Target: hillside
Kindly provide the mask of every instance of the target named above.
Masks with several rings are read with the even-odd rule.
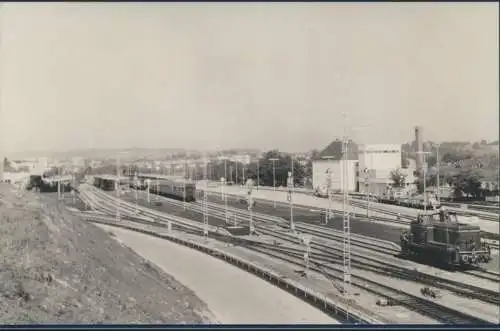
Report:
[[[117,323],[207,323],[215,321],[205,304],[189,290],[132,251],[115,240],[106,232],[73,216],[61,206],[57,205],[52,196],[43,196],[39,199],[30,192],[21,198],[17,197],[8,184],[0,184],[0,254],[2,261],[0,269],[0,323]]]

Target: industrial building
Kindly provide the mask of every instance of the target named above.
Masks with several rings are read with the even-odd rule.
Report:
[[[347,155],[346,159],[347,165],[347,171],[346,176],[344,176],[343,165],[342,141],[337,139],[320,152],[317,158],[312,161],[312,176],[313,188],[316,190],[325,191],[330,177],[331,183],[331,190],[334,192],[338,192],[342,190],[344,177],[347,181],[347,188],[349,192],[355,192],[357,187],[357,178],[356,173],[357,171],[358,157],[357,153],[358,147],[353,141],[349,141],[347,145]],[[330,174],[328,177],[328,170]]]
[[[359,164],[358,182],[359,184],[358,191],[362,193],[366,193],[378,195],[384,194],[392,183],[391,172],[402,167],[401,149],[401,145],[391,144],[366,144],[364,145],[360,145],[358,150]]]

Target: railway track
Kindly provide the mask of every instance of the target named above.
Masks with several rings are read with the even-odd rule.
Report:
[[[463,313],[434,302],[401,291],[359,275],[353,275],[353,285],[357,287],[368,291],[375,294],[397,302],[413,310],[444,323],[463,324],[490,324],[479,318]],[[301,258],[293,255],[291,251],[280,252],[269,248],[255,248],[254,246],[253,250],[295,265],[303,266],[303,262]],[[341,267],[326,265],[319,261],[311,260],[312,264],[311,269],[327,275],[328,277],[340,280],[343,278]],[[154,222],[150,222],[142,220],[142,222],[146,222],[150,225],[155,225]],[[98,208],[98,203],[94,201],[94,206]],[[92,215],[94,218],[99,216]]]
[[[415,281],[448,290],[457,294],[469,297],[473,297],[489,303],[500,304],[497,298],[498,293],[458,282],[451,282],[448,280],[444,280],[438,277],[420,273],[408,273],[408,269],[403,269],[393,264],[388,263],[375,258],[363,256],[359,254],[353,254],[356,258],[365,262],[356,262],[357,267],[361,269],[373,271],[387,275],[392,277],[397,276],[401,279]],[[335,247],[321,243],[312,242],[313,253],[324,262],[331,263],[338,261],[341,257],[341,253],[334,254],[331,250]],[[293,235],[286,233],[282,233],[278,230],[274,230],[270,229],[266,226],[257,226],[258,231],[282,240],[290,242],[296,245],[300,245],[300,240]],[[101,192],[103,198],[111,198],[106,194]],[[274,225],[280,223],[273,220]],[[342,251],[338,246],[335,250]],[[190,208],[195,207],[190,204]]]
[[[464,313],[455,310],[439,304],[399,290],[359,275],[352,274],[353,285],[356,287],[393,301],[418,313],[431,317],[440,322],[448,324],[489,324],[480,318]],[[343,281],[343,272],[342,267],[336,267],[318,262],[313,259],[309,268],[311,270],[319,272],[339,281]],[[254,250],[289,263],[304,267],[304,262],[298,257],[290,256],[289,254],[277,252],[271,249],[256,249]]]
[[[399,254],[400,250],[399,246],[393,243],[370,237],[366,237],[359,235],[351,235],[351,244],[363,248],[380,253],[394,255]],[[296,229],[319,238],[328,239],[326,240],[336,239],[343,240],[343,232],[320,226],[302,223],[295,223]],[[254,211],[253,216],[255,224],[262,224],[277,225],[286,229],[289,225],[287,221],[281,218],[260,213]],[[500,277],[496,274],[484,269],[478,269],[467,273],[473,276],[495,282],[499,282]],[[220,204],[208,202],[208,209],[213,215],[223,219],[225,218],[225,207]],[[232,207],[228,207],[228,211],[232,217],[236,215],[239,222],[248,222],[248,211],[241,209]],[[200,202],[189,203],[189,208],[197,212],[202,213],[202,207]],[[182,202],[166,198],[159,196],[163,201],[176,206],[182,206]]]
[[[494,291],[461,282],[451,280],[431,275],[399,266],[394,262],[371,256],[370,257],[357,253],[351,252],[352,261],[356,263],[357,268],[374,271],[375,273],[405,280],[417,282],[426,285],[449,291],[460,296],[481,300],[481,301],[500,306],[499,291]],[[310,245],[314,252],[316,252],[328,259],[322,258],[329,262],[338,261],[342,261],[343,253],[342,246],[323,243],[312,241]],[[300,244],[300,239],[293,235],[269,229],[264,229],[260,228],[259,231],[267,235],[291,242],[295,244]]]

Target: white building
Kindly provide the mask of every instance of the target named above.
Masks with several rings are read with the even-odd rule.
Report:
[[[231,162],[236,162],[241,163],[247,165],[249,165],[251,162],[251,156],[247,154],[243,155],[235,155],[229,158]]]
[[[345,161],[341,160],[316,160],[312,162],[313,188],[325,192],[328,184],[328,170],[330,171],[331,185],[331,190],[334,192],[338,192],[342,190],[343,186],[343,180],[344,176],[342,163],[347,161],[347,184],[349,192],[355,192],[357,179],[356,176],[356,168],[358,161],[356,160],[349,160]]]
[[[359,175],[358,179],[359,183],[359,192],[380,195],[384,194],[392,183],[391,172],[402,167],[401,149],[401,145],[391,144],[367,144],[358,146],[359,170]]]

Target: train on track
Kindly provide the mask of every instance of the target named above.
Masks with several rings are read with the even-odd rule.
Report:
[[[94,176],[93,179],[93,185],[96,187],[106,191],[112,191],[116,189],[116,181],[115,179],[110,177],[110,178],[103,176]]]
[[[425,209],[431,209],[436,208],[436,209],[441,207],[442,206],[435,201],[431,202],[427,202],[426,207],[424,203],[421,199],[404,199],[398,198],[394,199],[382,198],[377,198],[376,201],[380,203],[387,204],[395,205],[405,207],[424,210]]]
[[[31,175],[28,183],[26,187],[27,190],[33,190],[38,191],[42,193],[49,193],[58,192],[59,189],[62,192],[71,192],[72,186],[69,181],[62,181],[60,186],[58,189],[58,181],[54,179],[48,178],[42,175]]]
[[[188,202],[192,202],[196,201],[196,186],[194,182],[180,178],[164,179],[165,178],[160,179],[153,177],[142,176],[133,178],[130,182],[130,187],[136,189],[144,190],[147,189],[149,180],[149,189],[151,193],[159,195],[178,200],[182,200]]]
[[[457,222],[457,214],[447,211],[441,210],[437,212],[431,212],[419,214],[416,220],[411,222],[410,227],[410,231],[403,232],[401,236],[401,253],[404,257],[419,260],[425,263],[434,264],[445,267],[454,267],[477,266],[482,263],[488,263],[491,259],[491,251],[489,245],[481,242],[481,234],[480,227],[476,225],[464,224]]]

